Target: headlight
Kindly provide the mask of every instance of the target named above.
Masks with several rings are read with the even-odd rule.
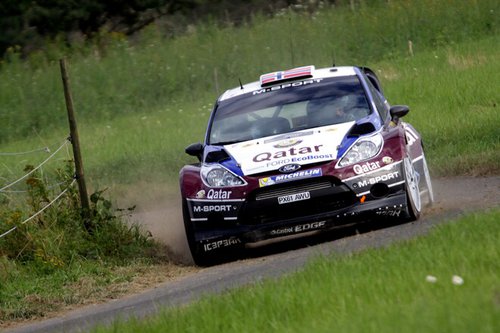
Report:
[[[376,134],[376,135],[360,139],[352,145],[345,155],[341,159],[338,164],[339,167],[344,167],[365,160],[369,159],[377,155],[381,149],[383,144],[383,139],[380,134]]]
[[[216,166],[207,166],[203,165],[201,170],[201,174],[204,181],[211,187],[219,187],[238,186],[246,184],[241,178],[235,175],[228,170],[218,165]]]

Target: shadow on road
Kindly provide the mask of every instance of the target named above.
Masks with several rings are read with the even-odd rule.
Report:
[[[394,226],[406,223],[401,221],[386,219],[380,219],[361,222],[357,222],[355,225],[341,226],[331,230],[325,231],[318,231],[307,234],[295,235],[291,237],[284,237],[252,244],[245,248],[235,249],[220,256],[219,261],[212,264],[219,264],[226,263],[237,260],[259,258],[313,246],[320,244],[337,240],[344,238]]]

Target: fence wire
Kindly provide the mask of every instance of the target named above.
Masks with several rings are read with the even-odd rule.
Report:
[[[30,191],[28,190],[2,190],[0,193],[11,194],[23,193],[27,193]],[[63,182],[60,182],[46,186],[43,187],[49,190],[57,187],[66,183],[66,181],[61,181]]]
[[[4,192],[4,190],[16,184],[25,179],[39,169],[60,151],[64,146],[70,142],[68,138],[60,145],[60,147],[55,150],[51,155],[36,167],[32,170],[20,178],[16,180],[9,183],[0,189],[0,192]]]
[[[72,179],[74,180],[58,195],[49,203],[33,215],[28,218],[19,224],[23,225],[30,221],[40,214],[44,211],[65,194],[76,181],[76,179]],[[12,227],[12,228],[0,235],[0,239],[4,237],[12,232],[18,228],[18,226],[17,226]]]
[[[0,152],[0,156],[14,156],[25,155],[39,152],[43,152],[50,153],[50,149],[47,145],[46,147],[44,147],[28,151],[20,152]]]

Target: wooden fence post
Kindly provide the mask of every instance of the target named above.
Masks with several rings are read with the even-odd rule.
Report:
[[[75,163],[76,179],[78,183],[80,198],[81,199],[82,213],[84,220],[84,226],[88,232],[92,232],[92,225],[90,215],[90,205],[84,175],[83,164],[81,155],[78,131],[74,111],[69,79],[66,67],[66,63],[65,59],[60,59],[60,66],[64,90],[68,118],[70,130],[70,136],[73,149],[74,161]]]

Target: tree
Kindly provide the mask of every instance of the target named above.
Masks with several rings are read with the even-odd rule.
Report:
[[[2,55],[8,47],[18,45],[25,49],[36,48],[40,41],[47,37],[52,38],[61,34],[67,35],[71,32],[78,31],[85,35],[90,36],[104,27],[112,31],[118,31],[127,34],[133,33],[161,16],[181,11],[186,12],[194,8],[204,1],[200,0],[108,0],[101,1],[97,0],[86,0],[82,1],[66,0],[1,0],[0,5],[0,51]]]

